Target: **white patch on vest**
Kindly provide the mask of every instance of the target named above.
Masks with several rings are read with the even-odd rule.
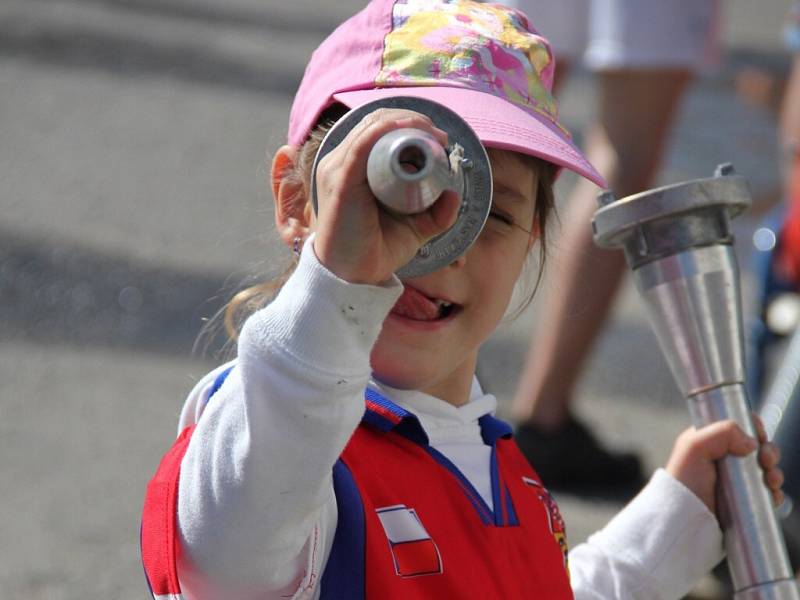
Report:
[[[393,543],[398,543],[429,539],[430,537],[421,522],[414,509],[409,509],[403,505],[394,506],[376,509],[376,511],[389,541]]]
[[[376,509],[377,515],[387,536],[396,574],[401,577],[406,578],[440,574],[444,571],[440,553],[437,546],[424,527],[415,510],[401,504]]]

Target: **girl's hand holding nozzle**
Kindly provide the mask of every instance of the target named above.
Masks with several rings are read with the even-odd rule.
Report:
[[[320,161],[317,170],[318,207],[317,212],[317,233],[314,242],[314,249],[320,262],[340,278],[353,283],[378,284],[388,280],[395,271],[410,261],[425,242],[445,231],[455,223],[460,205],[459,193],[446,189],[431,206],[419,213],[404,215],[382,209],[369,185],[367,174],[368,156],[377,142],[386,134],[396,129],[413,128],[429,133],[444,147],[448,144],[447,133],[434,126],[430,118],[419,113],[402,109],[378,109],[369,114],[349,132],[342,142]]]
[[[784,478],[782,471],[778,467],[780,452],[777,446],[767,440],[767,436],[761,419],[754,413],[753,421],[759,441],[747,435],[733,420],[720,421],[699,429],[689,428],[678,437],[667,465],[666,470],[698,496],[711,511],[716,513],[716,483],[717,475],[715,462],[729,454],[736,456],[745,456],[758,449],[758,462],[764,473],[763,478],[776,507],[783,502],[784,496],[781,488]]]

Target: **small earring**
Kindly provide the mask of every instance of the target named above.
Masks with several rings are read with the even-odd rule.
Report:
[[[293,254],[297,257],[299,258],[301,250],[301,245],[302,239],[299,237],[295,237],[293,241]]]

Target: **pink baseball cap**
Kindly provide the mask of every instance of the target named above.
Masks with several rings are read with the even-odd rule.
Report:
[[[291,109],[288,140],[294,147],[304,143],[323,111],[337,101],[351,109],[377,99],[395,96],[416,96],[437,102],[456,112],[470,125],[484,145],[531,155],[571,170],[606,188],[605,181],[574,144],[568,131],[559,123],[557,104],[551,93],[555,63],[548,41],[537,33],[523,13],[501,5],[462,0],[372,0],[364,9],[340,25],[312,54]]]

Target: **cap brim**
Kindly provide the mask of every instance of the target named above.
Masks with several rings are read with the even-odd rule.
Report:
[[[605,180],[587,160],[565,133],[545,117],[527,111],[503,99],[491,94],[464,88],[448,86],[431,86],[427,87],[406,87],[376,88],[335,93],[334,99],[352,109],[372,101],[387,97],[406,96],[420,97],[440,103],[460,115],[472,128],[485,146],[514,151],[534,156],[568,169],[588,179],[602,188],[607,186]]]

